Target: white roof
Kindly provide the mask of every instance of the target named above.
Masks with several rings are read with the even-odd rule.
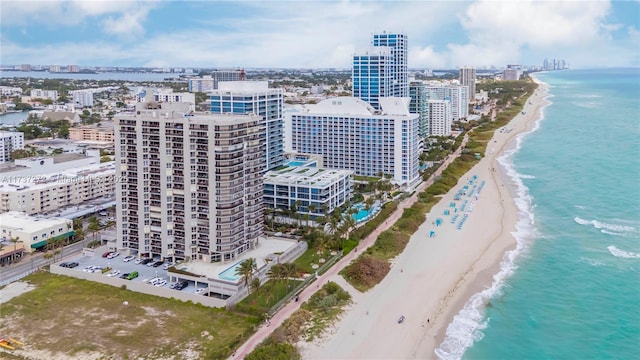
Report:
[[[30,216],[22,212],[14,211],[11,211],[0,214],[0,224],[3,229],[7,229],[27,231],[32,233],[55,226],[60,226],[71,222],[71,220],[63,218],[43,218]]]
[[[379,100],[383,115],[400,115],[407,116],[410,114],[409,109],[410,97],[381,97],[377,100]]]
[[[321,101],[314,106],[309,106],[309,112],[319,114],[334,114],[357,115],[364,115],[369,116],[375,114],[375,109],[370,105],[364,101],[358,98],[344,96],[346,97],[339,97],[326,99]]]
[[[218,90],[227,91],[263,91],[269,89],[268,85],[268,81],[219,81],[218,84]]]

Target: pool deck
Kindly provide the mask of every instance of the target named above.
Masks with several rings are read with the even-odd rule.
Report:
[[[217,263],[212,263],[201,261],[193,261],[178,264],[175,268],[188,271],[192,273],[205,276],[211,279],[217,279],[223,281],[230,281],[227,279],[222,278],[218,275],[236,264],[249,258],[255,258],[259,270],[268,263],[264,260],[270,255],[276,253],[281,253],[292,247],[296,246],[298,241],[294,240],[274,237],[270,237],[265,239],[261,239],[255,249],[249,251],[243,254],[238,258],[229,261]]]

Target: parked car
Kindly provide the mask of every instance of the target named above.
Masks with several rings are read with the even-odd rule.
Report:
[[[152,266],[154,267],[158,267],[163,264],[164,264],[164,261],[161,260],[159,261],[154,262]]]
[[[123,279],[127,279],[130,274],[128,273],[122,273],[124,274],[120,275],[120,278]]]
[[[147,267],[152,267],[154,265],[156,261],[152,259],[151,260],[151,261],[144,263]]]
[[[112,259],[119,256],[119,253],[115,252],[113,252],[107,256],[107,259]]]
[[[134,271],[130,273],[129,274],[126,278],[127,280],[131,280],[137,278],[139,275],[137,271]]]
[[[113,252],[109,251],[102,254],[103,259],[104,258],[106,258],[111,254],[113,254],[111,253]]]
[[[114,277],[120,274],[120,271],[118,270],[113,270],[108,273],[107,272],[107,276],[112,277]]]
[[[131,255],[127,256],[123,258],[123,262],[128,262],[135,259],[135,256],[134,255]]]
[[[144,261],[149,259],[147,258],[139,258],[135,260],[135,264],[140,264]]]
[[[67,266],[69,268],[74,268],[80,265],[78,264],[80,263],[74,262],[69,262]]]
[[[164,270],[168,270],[172,265],[173,267],[173,263],[172,262],[168,262],[164,264],[163,267]]]
[[[205,293],[207,289],[205,288],[199,288],[195,290],[195,294],[201,294]]]
[[[154,284],[154,286],[161,287],[165,286],[167,283],[167,281],[163,279],[159,281]]]
[[[175,289],[180,290],[181,290],[187,287],[188,286],[188,282],[186,281],[182,281],[177,283],[176,284]]]
[[[65,262],[61,263],[60,262],[59,266],[62,267],[68,268],[69,267],[69,263]]]
[[[146,265],[151,262],[153,261],[153,259],[147,258],[143,260],[139,263],[142,265]]]
[[[148,281],[149,284],[154,285],[158,282],[162,280],[162,278],[158,277],[154,278],[153,278]]]

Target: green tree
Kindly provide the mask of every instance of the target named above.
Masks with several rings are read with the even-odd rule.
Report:
[[[248,286],[252,278],[255,271],[257,271],[257,264],[255,258],[248,258],[241,263],[235,270],[235,274],[241,277],[243,282],[244,286]]]
[[[261,285],[260,279],[258,278],[253,278],[249,286],[250,292],[254,292],[258,290]]]
[[[92,232],[93,236],[93,242],[97,241],[96,240],[96,234],[100,229],[99,221],[98,220],[96,216],[92,216],[89,220],[89,224],[87,228],[88,230]]]

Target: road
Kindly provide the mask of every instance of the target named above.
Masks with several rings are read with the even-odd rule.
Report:
[[[413,196],[402,201],[395,212],[383,223],[368,236],[359,243],[358,248],[363,249],[357,252],[353,251],[349,253],[341,259],[324,274],[318,277],[316,281],[302,291],[299,295],[299,302],[290,301],[277,312],[270,320],[270,325],[265,327],[264,323],[253,336],[248,341],[241,345],[230,359],[241,359],[248,354],[277,328],[294,312],[299,309],[301,304],[309,299],[314,293],[328,282],[332,281],[336,282],[336,278],[340,277],[339,272],[353,261],[362,252],[374,244],[379,234],[392,226],[402,215],[405,209],[412,206],[418,199],[418,194],[425,190],[428,186],[432,185],[435,180],[456,158],[460,156],[462,150],[466,145],[468,141],[468,136],[466,133],[460,147],[453,153],[448,156],[436,172],[431,175],[429,179],[418,186]]]

